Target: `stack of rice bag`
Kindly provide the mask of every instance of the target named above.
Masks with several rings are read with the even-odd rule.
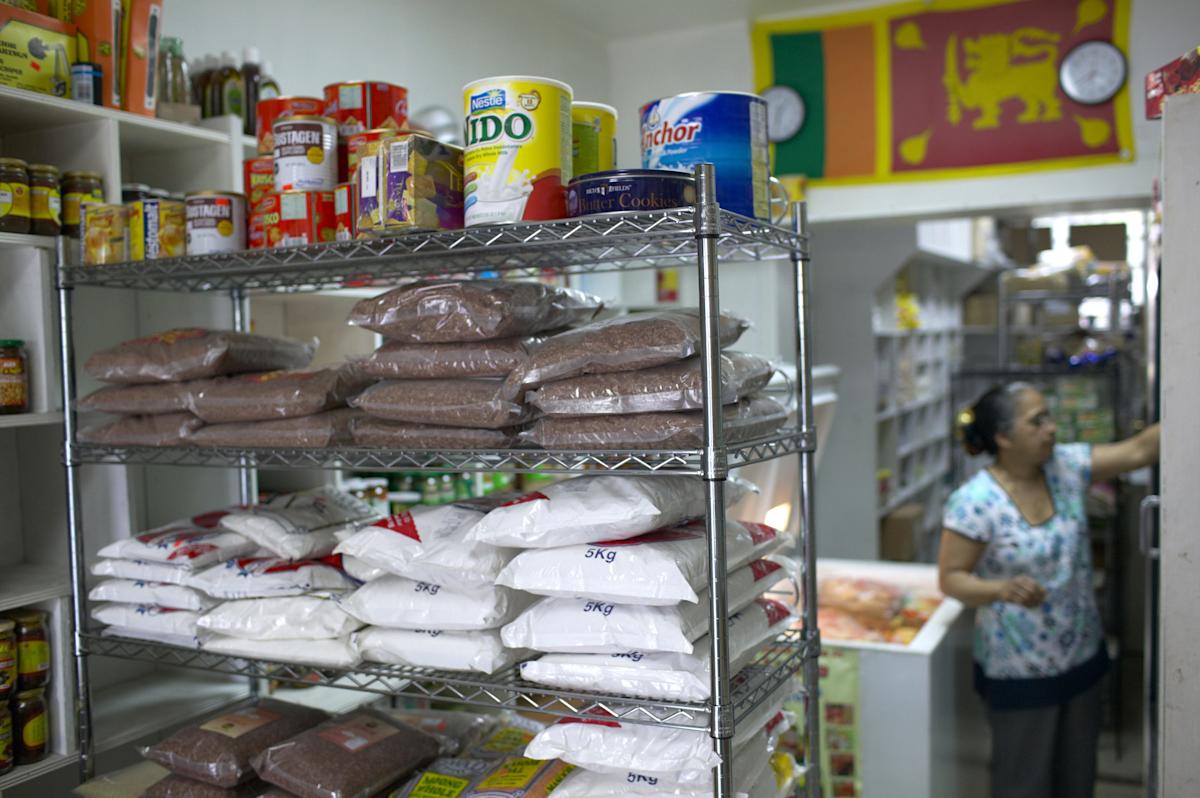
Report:
[[[504,648],[497,629],[515,618],[532,600],[526,593],[495,585],[497,576],[514,554],[511,550],[468,540],[467,533],[492,509],[503,503],[506,497],[498,496],[438,506],[418,507],[363,527],[343,538],[336,550],[366,582],[342,602],[345,610],[369,627],[353,636],[356,650],[367,661],[489,673],[511,665],[526,652]]]
[[[193,412],[192,397],[213,378],[303,368],[311,362],[317,343],[243,333],[187,328],[170,330],[153,336],[127,341],[115,347],[95,353],[86,362],[84,368],[91,377],[111,385],[78,400],[78,410],[120,414],[121,418],[80,431],[80,441],[100,444],[160,446],[178,445],[205,422]]]
[[[516,429],[530,418],[518,386],[506,380],[526,359],[535,335],[592,319],[602,305],[596,298],[571,290],[542,284],[496,280],[425,282],[399,288],[357,303],[348,322],[383,335],[387,342],[359,365],[365,373],[382,380],[350,402],[370,417],[353,423],[354,441],[363,446],[439,448],[502,447],[514,443]]]

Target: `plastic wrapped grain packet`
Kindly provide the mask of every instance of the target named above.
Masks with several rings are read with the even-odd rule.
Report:
[[[630,314],[593,323],[549,337],[534,349],[525,363],[514,371],[509,379],[516,385],[529,387],[588,374],[598,374],[639,370],[663,365],[691,357],[700,351],[702,336],[698,310],[681,310]],[[719,317],[718,330],[722,347],[732,346],[748,326],[747,320],[724,314]]]
[[[513,665],[528,655],[526,650],[505,647],[497,630],[459,632],[369,627],[353,635],[352,643],[364,661],[401,665],[408,665],[443,670],[472,671],[490,674]]]
[[[165,777],[149,786],[144,792],[140,793],[141,798],[261,798],[269,787],[263,781],[253,780],[232,788],[224,788],[172,774]]]
[[[703,409],[704,403],[701,362],[698,357],[675,363],[636,371],[586,375],[547,384],[529,396],[529,402],[544,413],[553,416],[573,416],[681,411]],[[731,352],[721,355],[721,404],[731,404],[764,388],[770,380],[774,370],[768,361],[755,355]]]
[[[306,798],[369,798],[438,756],[439,745],[435,739],[381,712],[368,709],[361,709],[327,721],[286,741],[267,748],[253,759],[253,766],[263,780]]]
[[[167,768],[174,774],[221,787],[234,787],[255,778],[250,759],[270,746],[284,741],[326,720],[329,716],[321,710],[270,699],[262,699],[252,704],[226,712],[197,724],[185,727],[155,745],[142,749],[142,756]]]
[[[521,548],[546,548],[588,543],[600,540],[626,539],[702,516],[705,511],[705,489],[702,481],[686,476],[633,476],[606,474],[564,480],[512,500],[488,513],[467,534],[466,539],[497,546]],[[726,483],[726,506],[732,508],[754,486],[734,478]]]
[[[702,410],[670,413],[645,413],[626,415],[603,415],[572,417],[545,417],[538,420],[520,437],[544,448],[557,449],[694,449],[704,446],[704,426]],[[787,422],[788,410],[776,400],[763,396],[756,396],[725,407],[723,430],[726,443],[740,443],[771,435]]]
[[[389,339],[412,343],[465,342],[523,336],[567,326],[591,319],[602,305],[599,299],[574,290],[537,283],[493,280],[421,283],[401,287],[355,304],[348,323],[380,333]]]
[[[370,505],[345,493],[326,488],[320,488],[312,491],[283,495],[266,503],[227,515],[221,521],[222,527],[239,534],[279,557],[296,560],[327,556],[332,553],[337,543],[336,532],[352,526],[356,522],[373,518],[376,514]]]
[[[188,391],[188,408],[208,424],[256,421],[307,416],[345,406],[347,399],[361,391],[374,380],[351,365],[314,371],[279,371],[223,377],[195,383]]]
[[[351,420],[350,432],[355,445],[366,447],[420,449],[494,449],[511,447],[518,440],[516,428],[494,430],[407,423],[374,418],[356,410],[361,415]]]
[[[78,400],[76,404],[77,409],[83,412],[102,412],[135,415],[159,415],[167,413],[178,413],[189,409],[187,400],[190,383],[152,383],[121,386],[113,386],[102,388]]]
[[[138,383],[174,382],[241,373],[303,368],[308,365],[316,351],[316,339],[307,342],[252,334],[194,328],[171,329],[153,336],[127,341],[115,347],[95,353],[85,362],[85,370],[92,377],[103,382],[127,384]]]
[[[203,426],[203,422],[188,411],[156,415],[132,416],[121,417],[112,421],[82,429],[79,433],[79,440],[84,443],[115,446],[139,446],[162,447],[183,445],[186,436]]]
[[[526,360],[530,346],[541,339],[524,337],[514,337],[477,342],[454,342],[419,344],[389,341],[359,363],[363,371],[373,377],[384,379],[439,379],[505,377]]]
[[[348,445],[352,441],[351,426],[362,415],[361,411],[347,408],[341,408],[307,416],[205,426],[186,434],[186,444],[204,447],[248,448],[324,448]]]
[[[370,415],[389,420],[422,424],[489,429],[503,429],[523,423],[529,416],[528,409],[508,393],[504,380],[464,380],[402,380],[378,382],[350,401],[352,405],[361,409]]]
[[[507,714],[490,714],[470,711],[466,709],[448,710],[391,708],[387,704],[389,699],[382,699],[374,703],[372,707],[435,738],[439,744],[439,753],[445,757],[456,756],[481,743],[511,716]],[[428,768],[435,768],[440,760],[436,760]]]

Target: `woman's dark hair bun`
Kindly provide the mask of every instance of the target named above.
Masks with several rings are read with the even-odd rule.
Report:
[[[982,395],[971,408],[960,412],[958,420],[959,437],[967,453],[973,457],[985,453],[995,456],[998,452],[997,435],[1010,432],[1016,413],[1016,399],[1023,391],[1033,389],[1027,382],[995,386]]]

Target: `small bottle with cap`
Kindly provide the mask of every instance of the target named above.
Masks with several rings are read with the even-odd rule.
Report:
[[[281,96],[281,90],[279,85],[274,76],[274,74],[272,62],[264,61],[262,66],[258,92],[258,100],[268,99]]]
[[[216,93],[218,101],[217,115],[231,115],[242,117],[244,105],[244,88],[240,71],[238,70],[237,57],[234,52],[226,50],[221,53],[221,66],[218,72],[216,81],[217,89]]]
[[[243,130],[246,135],[254,135],[256,131],[256,107],[260,92],[260,85],[262,74],[260,67],[260,54],[257,47],[244,47],[241,71],[241,78],[243,89],[243,103],[242,108]]]

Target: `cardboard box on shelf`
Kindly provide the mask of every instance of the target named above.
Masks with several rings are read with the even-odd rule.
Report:
[[[56,15],[60,21],[73,24],[77,27],[77,52],[76,61],[100,64],[102,80],[102,105],[112,108],[121,108],[119,71],[119,56],[122,27],[122,5],[120,0],[62,0],[56,6]]]
[[[121,78],[121,105],[124,110],[152,117],[156,115],[158,89],[157,82],[157,63],[162,23],[162,0],[121,0],[122,12],[122,46],[120,54],[119,71]]]
[[[76,54],[75,25],[63,23],[51,17],[0,3],[0,84],[61,97],[70,97],[70,70]]]
[[[880,559],[909,562],[914,560],[916,555],[916,543],[921,532],[921,525],[925,510],[922,504],[914,502],[902,505],[885,517],[880,526]]]

